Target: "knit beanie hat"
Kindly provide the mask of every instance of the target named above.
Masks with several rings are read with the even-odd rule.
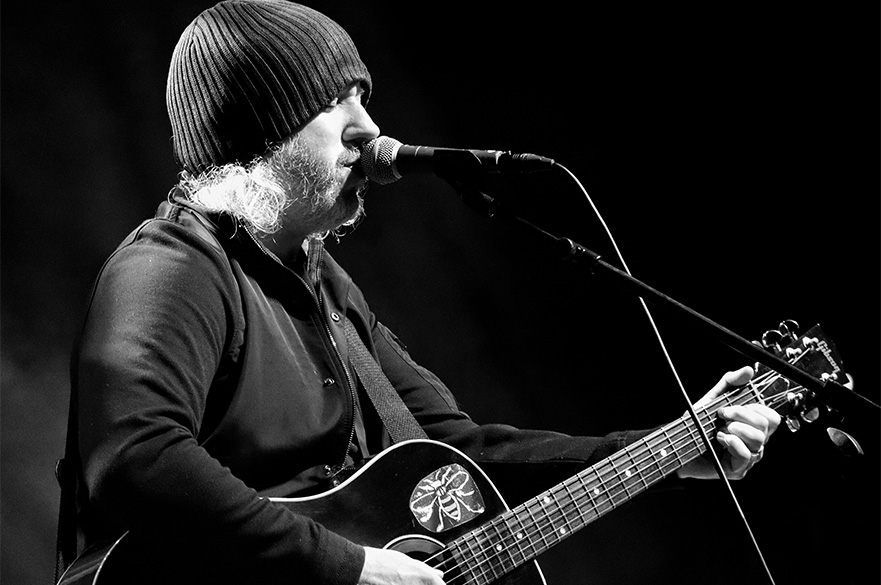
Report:
[[[166,100],[173,133],[174,160],[185,169],[196,174],[209,166],[235,162],[246,164],[266,151],[270,145],[292,134],[319,112],[349,84],[360,80],[365,86],[365,104],[370,90],[370,75],[348,34],[336,23],[317,11],[286,0],[226,0],[201,13],[184,31],[173,53],[167,84]]]

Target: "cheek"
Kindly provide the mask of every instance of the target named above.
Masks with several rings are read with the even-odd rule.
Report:
[[[318,158],[327,162],[335,162],[341,153],[345,150],[342,141],[342,133],[343,129],[341,115],[337,108],[329,111],[321,112],[302,128],[298,133],[302,144],[312,152]]]

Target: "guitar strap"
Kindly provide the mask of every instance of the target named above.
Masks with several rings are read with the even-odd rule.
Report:
[[[59,581],[63,572],[73,561],[77,555],[78,541],[78,534],[76,524],[76,475],[79,468],[78,453],[75,448],[77,431],[77,403],[75,394],[71,388],[69,400],[68,421],[64,457],[56,461],[55,476],[60,488],[60,497],[56,544],[55,583]]]
[[[392,385],[361,339],[351,320],[345,318],[345,331],[348,344],[350,361],[394,443],[410,439],[425,439],[427,436]]]

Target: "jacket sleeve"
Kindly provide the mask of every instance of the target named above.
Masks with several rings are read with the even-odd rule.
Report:
[[[460,449],[477,462],[499,484],[499,488],[513,500],[529,497],[572,475],[648,434],[648,430],[615,432],[601,437],[573,436],[551,431],[519,429],[505,424],[478,424],[459,408],[453,394],[434,374],[414,361],[394,334],[375,319],[372,323],[372,336],[382,368],[430,438],[447,443]]]
[[[238,295],[236,282],[222,264],[222,256],[204,240],[176,224],[163,220],[154,220],[143,225],[106,263],[97,281],[74,363],[73,387],[78,397],[79,447],[88,505],[103,519],[111,519],[115,530],[128,530],[167,555],[181,554],[215,568],[222,581],[273,583],[356,583],[363,561],[363,549],[290,510],[260,497],[199,445],[198,438],[212,382],[230,336],[241,332],[243,317],[233,301]]]

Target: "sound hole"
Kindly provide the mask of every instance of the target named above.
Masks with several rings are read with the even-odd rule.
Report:
[[[418,560],[423,561],[445,547],[441,542],[431,538],[419,535],[406,535],[398,538],[388,543],[385,548],[398,551]]]
[[[450,582],[461,577],[464,567],[453,562],[449,550],[439,541],[422,535],[406,535],[398,538],[387,544],[385,548],[398,551],[418,560],[425,562],[430,566],[443,570],[445,581]]]

